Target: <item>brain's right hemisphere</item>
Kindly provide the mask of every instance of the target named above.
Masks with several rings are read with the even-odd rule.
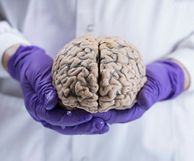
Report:
[[[68,109],[81,108],[92,113],[106,111],[110,109],[123,109],[130,108],[134,103],[138,93],[146,81],[145,72],[145,68],[140,54],[133,46],[118,38],[114,37],[95,38],[91,36],[84,36],[74,40],[65,46],[58,54],[54,62],[52,71],[53,77],[53,83],[57,91],[59,97],[63,105]]]

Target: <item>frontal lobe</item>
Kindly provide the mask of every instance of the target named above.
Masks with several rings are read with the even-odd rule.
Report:
[[[142,58],[137,49],[125,41],[115,37],[107,37],[99,39],[100,63],[99,75],[100,79],[99,88],[100,86],[99,93],[99,110],[100,112],[115,108],[116,109],[124,109],[129,108],[135,103],[135,99],[139,91],[144,84],[146,80],[145,73],[145,68],[143,64]]]
[[[98,66],[97,62],[98,56],[98,43],[95,38],[88,36],[86,37],[82,37],[74,40],[68,44],[59,52],[55,61],[54,62],[52,70],[53,79],[53,83],[57,91],[59,97],[62,103],[66,107],[70,109],[77,108],[82,108],[87,111],[98,112],[98,95],[97,93],[99,88],[98,83]]]
[[[65,46],[58,54],[54,62],[52,70],[53,79],[53,83],[56,88],[57,92],[62,104],[68,109],[81,108],[91,113],[102,112],[112,109],[123,109],[130,108],[134,104],[137,94],[146,81],[145,72],[145,68],[141,56],[136,48],[121,39],[114,37],[107,37],[95,38],[91,36],[84,36],[74,40]]]

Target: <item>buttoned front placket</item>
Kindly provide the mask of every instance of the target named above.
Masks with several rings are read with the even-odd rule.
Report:
[[[97,0],[77,0],[76,19],[76,37],[78,37],[87,34],[93,35],[95,31],[95,1]],[[72,161],[88,161],[90,160],[87,152],[83,150],[86,148],[83,148],[84,144],[81,136],[73,136],[72,139]]]
[[[77,4],[76,23],[76,35],[77,37],[81,36],[85,34],[90,34],[92,35],[95,29],[95,0],[77,0]]]

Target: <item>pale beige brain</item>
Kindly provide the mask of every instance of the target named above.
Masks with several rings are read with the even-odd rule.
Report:
[[[95,38],[91,36],[84,36],[74,40],[66,45],[64,47],[58,54],[54,62],[52,70],[53,82],[61,101],[64,106],[69,109],[80,108],[92,113],[106,111],[110,109],[123,109],[130,108],[135,102],[136,97],[139,91],[143,86],[146,81],[145,72],[145,67],[141,56],[137,49],[127,42],[116,37],[107,37]]]

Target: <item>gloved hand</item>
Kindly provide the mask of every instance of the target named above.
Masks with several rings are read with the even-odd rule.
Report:
[[[8,60],[8,71],[12,77],[19,81],[23,92],[25,104],[27,110],[33,118],[37,121],[41,122],[44,126],[57,131],[64,134],[87,134],[104,133],[108,130],[108,126],[104,123],[102,119],[98,118],[92,118],[91,114],[82,110],[68,111],[59,107],[57,104],[58,100],[57,94],[52,84],[51,71],[53,62],[51,58],[40,48],[33,46],[20,46],[12,57]]]
[[[93,114],[96,117],[102,118],[105,121],[110,124],[115,123],[123,123],[131,121],[137,119],[143,115],[152,105],[159,101],[166,100],[173,98],[180,94],[184,89],[184,74],[181,68],[176,63],[171,60],[165,60],[161,61],[158,61],[147,65],[146,69],[147,81],[144,86],[140,91],[137,97],[137,102],[131,109],[121,110],[111,110],[106,112]]]

